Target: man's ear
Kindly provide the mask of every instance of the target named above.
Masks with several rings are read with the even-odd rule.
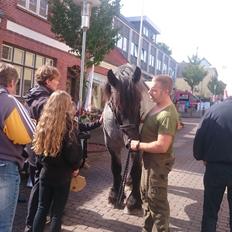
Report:
[[[117,87],[119,84],[119,80],[117,78],[114,74],[112,70],[109,70],[107,74],[107,77],[109,82],[112,87],[117,88]]]

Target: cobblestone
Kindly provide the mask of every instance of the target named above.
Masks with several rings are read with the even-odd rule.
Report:
[[[108,193],[112,183],[112,178],[110,170],[110,158],[107,152],[99,152],[97,153],[92,151],[89,155],[88,159],[89,169],[82,169],[81,174],[85,176],[87,180],[87,185],[83,191],[76,193],[71,192],[65,211],[62,228],[64,232],[72,231],[77,232],[135,232],[140,231],[143,223],[142,217],[133,216],[124,214],[123,210],[114,209],[108,203],[107,199]],[[199,119],[194,119],[188,118],[183,120],[185,127],[179,131],[175,141],[175,147],[176,161],[173,169],[169,176],[169,198],[171,213],[170,224],[171,232],[199,232],[202,214],[203,188],[203,180],[204,166],[201,162],[195,161],[192,155],[192,144],[194,136]],[[219,216],[218,223],[218,231],[224,232],[229,231],[228,219],[229,215],[228,206],[225,195]],[[27,203],[19,203],[17,209],[13,232],[23,232]],[[97,143],[102,143],[102,139],[99,135],[101,130],[93,131],[90,142]],[[30,189],[26,187],[23,181],[21,188],[21,196],[28,199]]]

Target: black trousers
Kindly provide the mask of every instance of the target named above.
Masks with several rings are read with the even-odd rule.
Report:
[[[39,202],[38,209],[36,213],[33,225],[33,232],[43,232],[46,220],[46,216],[48,215],[51,204],[52,204],[52,212],[50,228],[50,232],[61,232],[62,217],[65,206],[68,198],[70,186],[70,181],[66,183],[60,184],[54,183],[50,183],[45,180],[40,179],[39,192]]]
[[[230,231],[232,232],[232,164],[209,163],[206,165],[206,169],[204,177],[204,199],[203,210],[202,225],[201,232],[216,232],[216,227],[218,218],[218,214],[225,190],[227,189],[227,196],[229,207],[229,214]]]
[[[34,170],[35,172],[34,179],[33,177],[32,182],[34,182],[31,191],[28,203],[27,213],[26,220],[26,226],[24,232],[32,232],[32,228],[35,215],[38,207],[39,191],[39,177],[41,169],[41,167],[39,167]]]

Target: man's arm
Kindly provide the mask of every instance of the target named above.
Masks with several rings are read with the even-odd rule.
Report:
[[[4,121],[4,125],[3,130],[7,137],[15,144],[21,144],[23,145],[31,142],[33,136],[34,128],[35,130],[35,125],[30,118],[28,113],[24,107],[17,99],[13,98],[12,101],[13,99],[12,103],[15,105],[11,111]]]
[[[131,149],[135,151],[138,150],[143,151],[149,153],[166,153],[171,145],[173,140],[173,136],[168,134],[159,134],[157,140],[152,142],[147,143],[143,142],[139,142],[138,140],[132,140],[131,143]]]

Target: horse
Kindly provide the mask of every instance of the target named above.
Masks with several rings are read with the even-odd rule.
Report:
[[[108,81],[105,86],[106,103],[103,112],[103,128],[105,144],[111,156],[111,169],[113,177],[113,185],[110,190],[108,198],[108,202],[116,207],[120,186],[122,179],[122,169],[121,150],[127,145],[128,139],[139,139],[139,130],[141,114],[141,104],[142,94],[140,86],[141,72],[140,68],[136,67],[136,68],[129,64],[120,66],[115,72],[109,69],[107,76]],[[142,210],[142,202],[140,192],[141,164],[141,157],[139,153],[135,153],[131,155],[132,164],[130,172],[131,186],[131,192],[126,201],[127,213],[132,214],[137,210]]]

